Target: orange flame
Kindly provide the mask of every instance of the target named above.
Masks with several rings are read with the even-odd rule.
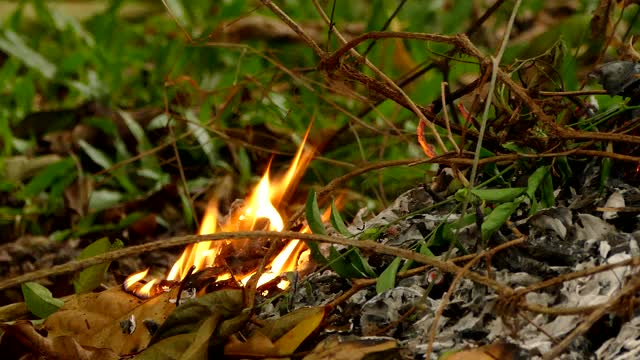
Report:
[[[280,231],[284,229],[284,220],[276,207],[286,199],[290,192],[296,185],[312,159],[314,154],[314,150],[304,147],[309,134],[309,128],[288,170],[283,176],[271,181],[269,167],[249,197],[238,218],[244,224],[251,224],[248,230],[253,229],[258,219],[269,219],[269,230]],[[215,265],[216,258],[228,241],[204,241],[188,246],[173,266],[167,277],[168,280],[179,281],[185,278],[194,266],[194,272]],[[274,279],[282,273],[295,270],[298,257],[305,248],[304,242],[294,240],[289,242],[267,267],[258,282],[258,287]],[[211,201],[208,206],[198,234],[202,235],[216,233],[217,227],[218,207],[216,201]],[[132,285],[146,276],[145,272],[135,274],[129,277],[125,283],[125,288],[129,289]],[[155,282],[151,281],[135,292],[143,295],[151,293]],[[249,274],[237,279],[245,285],[253,274]],[[236,224],[224,224],[223,229],[230,229],[237,228]]]

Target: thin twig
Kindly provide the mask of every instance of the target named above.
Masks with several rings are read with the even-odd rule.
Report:
[[[484,134],[486,130],[490,108],[492,104],[497,78],[500,71],[500,62],[506,48],[516,15],[521,3],[521,0],[517,0],[514,6],[499,50],[496,56],[491,58],[492,62],[492,69],[489,89],[481,122],[481,126],[478,139],[476,145],[473,164],[469,181],[469,186],[471,189],[474,185],[478,167]],[[466,209],[469,199],[468,195],[465,199],[465,204],[463,207],[463,212]]]
[[[368,240],[356,240],[333,237],[322,235],[285,231],[281,232],[273,231],[246,231],[244,232],[223,232],[205,235],[186,235],[128,247],[112,251],[86,259],[73,261],[46,269],[38,270],[9,279],[0,281],[0,290],[19,285],[25,282],[37,280],[49,276],[58,275],[75,271],[123,257],[135,255],[147,252],[206,241],[213,241],[262,238],[271,239],[299,239],[305,241],[317,241],[350,246],[373,252],[400,257],[435,267],[444,272],[457,273],[461,268],[451,262],[440,261],[433,257],[429,257],[409,250],[392,247]],[[513,289],[485,276],[471,272],[464,275],[469,279],[487,286],[501,293],[509,295],[513,294]]]

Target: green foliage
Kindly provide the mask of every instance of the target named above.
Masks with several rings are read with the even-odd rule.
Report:
[[[376,284],[376,292],[381,293],[387,290],[394,288],[395,286],[396,275],[402,259],[397,257],[387,266],[387,267],[381,274],[378,278]]]
[[[45,287],[38,283],[32,282],[22,283],[21,287],[23,295],[27,308],[35,315],[41,318],[45,318],[56,311],[64,305],[64,301],[53,297],[51,292]]]
[[[88,292],[98,287],[102,282],[105,274],[111,262],[106,262],[106,263],[95,265],[87,268],[81,271],[73,282],[74,287],[76,294]],[[76,260],[81,260],[105,253],[117,249],[122,248],[124,245],[121,240],[117,240],[112,243],[105,237],[94,242],[81,251]]]

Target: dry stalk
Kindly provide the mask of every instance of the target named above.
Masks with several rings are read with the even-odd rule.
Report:
[[[443,261],[408,250],[388,246],[369,240],[356,240],[340,238],[323,235],[293,232],[289,231],[278,232],[274,231],[246,231],[242,232],[223,232],[205,235],[189,235],[160,240],[144,244],[127,247],[82,260],[76,260],[49,268],[38,270],[12,278],[0,281],[0,290],[19,285],[25,282],[37,280],[49,276],[58,275],[75,271],[123,257],[130,256],[152,251],[180,246],[206,241],[211,241],[264,238],[269,239],[299,239],[305,241],[315,241],[350,246],[377,253],[395,256],[411,260],[434,267],[444,272],[451,273],[457,273],[461,268],[450,261]],[[489,287],[502,294],[512,294],[514,290],[487,277],[473,272],[467,272],[465,277]]]

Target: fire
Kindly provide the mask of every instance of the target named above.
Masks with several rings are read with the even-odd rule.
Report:
[[[274,180],[270,178],[269,166],[242,208],[238,220],[248,230],[252,230],[260,219],[267,219],[269,223],[269,230],[280,231],[284,229],[284,219],[276,207],[285,201],[290,192],[296,185],[312,159],[314,151],[304,146],[310,130],[307,131],[301,145],[298,149],[291,165],[284,175]],[[216,258],[230,241],[212,241],[193,244],[187,247],[173,266],[167,276],[167,280],[176,281],[182,280],[191,272],[196,272],[216,265]],[[265,269],[258,282],[258,286],[267,283],[277,277],[282,273],[295,270],[298,257],[305,248],[305,244],[298,240],[291,240]],[[214,200],[209,204],[199,230],[198,234],[203,235],[215,233],[220,228],[224,230],[238,229],[240,224],[218,224],[218,205]],[[135,284],[146,276],[146,271],[131,275],[125,282],[125,288],[131,291]],[[150,294],[156,282],[153,280],[141,287],[136,286],[135,293],[144,296]],[[236,279],[245,285],[253,274],[253,272]]]

